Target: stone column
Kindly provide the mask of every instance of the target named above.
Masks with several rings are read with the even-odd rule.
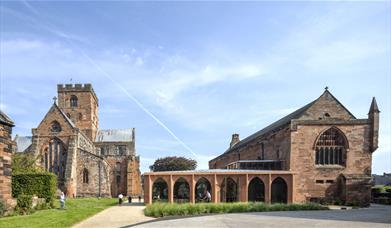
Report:
[[[219,188],[217,180],[217,178],[216,174],[214,174],[213,181],[214,182],[210,184],[213,186],[212,201],[212,202],[217,203],[219,202],[218,192]]]
[[[195,202],[195,186],[194,173],[191,177],[190,184],[189,182],[190,192],[190,200],[189,202],[194,204]]]
[[[271,202],[271,174],[268,174],[265,182],[265,203],[270,204]]]
[[[292,174],[290,174],[289,178],[290,180],[288,184],[288,197],[287,202],[289,203],[293,203],[294,201],[294,175]]]
[[[151,204],[152,202],[152,186],[153,188],[152,184],[151,177],[152,176],[148,175],[144,177],[145,182],[144,189],[144,203],[147,204]]]
[[[172,175],[169,176],[168,191],[168,201],[169,203],[173,203],[174,201],[173,193],[174,189],[174,184],[172,179]]]

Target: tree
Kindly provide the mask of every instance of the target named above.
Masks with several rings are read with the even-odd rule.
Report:
[[[31,173],[42,172],[42,168],[36,165],[37,161],[40,158],[34,156],[32,153],[16,153],[12,155],[12,170],[13,174],[27,173]]]
[[[190,170],[195,170],[197,166],[197,162],[194,160],[183,157],[179,157],[173,156],[171,157],[166,157],[157,159],[154,163],[154,164],[149,167],[151,171],[157,172],[160,171],[169,171]]]

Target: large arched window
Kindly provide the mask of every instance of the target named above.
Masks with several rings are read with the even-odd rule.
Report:
[[[78,98],[74,95],[73,94],[70,98],[70,106],[73,107],[77,107],[78,105]]]
[[[44,154],[44,163],[46,171],[52,172],[52,173],[56,174],[58,178],[58,182],[59,186],[63,185],[65,181],[65,176],[67,157],[67,152],[65,147],[61,140],[57,138],[53,138],[53,139],[49,141],[49,143],[43,152]]]
[[[335,128],[330,128],[321,134],[318,139],[316,143],[315,150],[315,165],[345,165],[345,161],[347,144],[345,137],[341,131]]]

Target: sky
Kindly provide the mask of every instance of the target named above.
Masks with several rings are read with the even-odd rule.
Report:
[[[391,172],[391,2],[291,2],[135,2],[75,1],[71,2],[51,1],[30,2],[26,1],[0,1],[0,108],[10,116],[16,125],[12,134],[31,135],[31,129],[37,126],[53,103],[57,84],[76,83],[91,83],[99,99],[99,124],[101,129],[116,128],[136,128],[136,152],[141,158],[141,171],[145,173],[156,158],[167,156],[183,156],[197,160],[199,169],[208,169],[208,161],[228,149],[232,133],[238,133],[242,139],[319,97],[326,87],[358,118],[366,118],[372,97],[376,97],[380,111],[380,129],[379,148],[373,154],[372,173]]]

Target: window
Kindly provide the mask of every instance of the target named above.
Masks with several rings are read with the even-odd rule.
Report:
[[[116,172],[120,172],[121,170],[121,163],[120,162],[116,162],[116,164],[115,168]]]
[[[57,121],[53,121],[51,124],[51,132],[56,132],[56,133],[61,131],[61,127],[59,123]]]
[[[316,180],[316,184],[323,184],[324,182],[324,180]]]
[[[120,156],[125,155],[126,155],[126,146],[122,145],[118,146],[117,147],[117,155],[122,155]]]
[[[106,148],[105,147],[101,147],[101,155],[105,155],[106,153]]]
[[[342,132],[335,128],[330,128],[319,136],[318,140],[315,147],[315,165],[345,165],[345,156],[347,141],[346,143],[345,137]]]
[[[330,184],[334,183],[334,180],[326,180],[326,183]]]
[[[74,95],[72,95],[70,99],[70,106],[73,107],[77,107],[78,105],[78,98]]]
[[[84,168],[83,171],[83,183],[87,183],[88,185],[89,181],[89,174],[88,169]]]

